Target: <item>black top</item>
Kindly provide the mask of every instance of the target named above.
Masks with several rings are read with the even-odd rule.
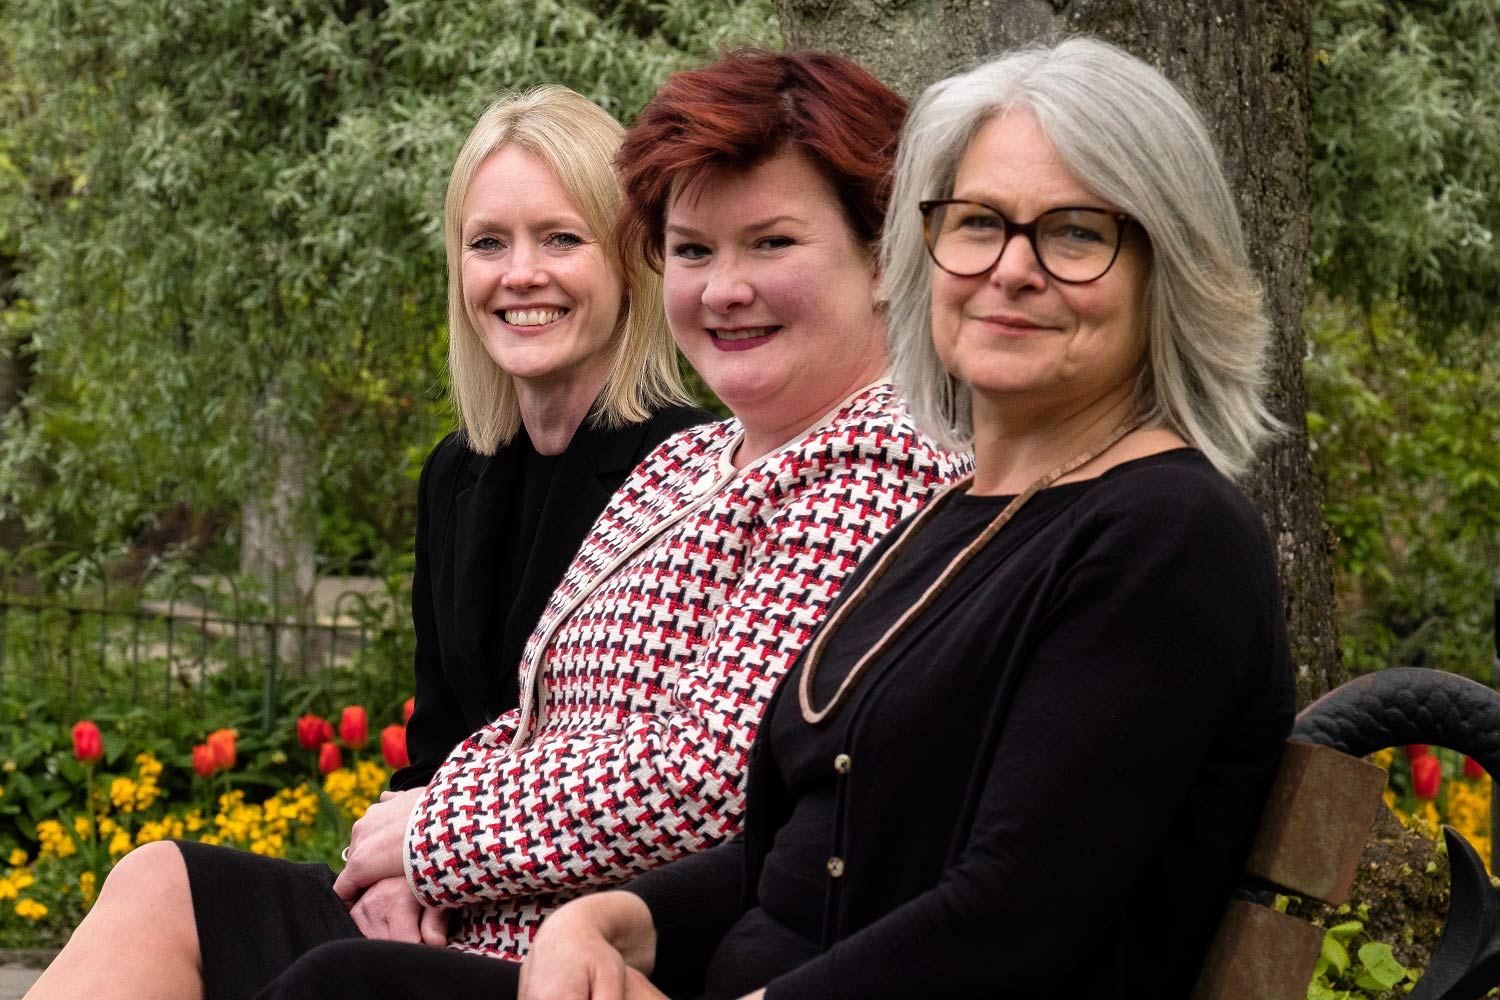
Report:
[[[817,727],[802,721],[797,695],[801,664],[781,684],[753,752],[743,838],[643,876],[629,886],[646,899],[658,927],[661,976],[674,985],[707,966],[708,996],[732,998],[769,983],[768,998],[960,996],[1132,998],[1185,996],[1242,859],[1293,717],[1293,682],[1273,557],[1258,513],[1197,451],[1183,449],[1122,464],[1093,480],[1054,487],[1037,495],[957,577],[930,611],[869,668],[844,705]],[[817,674],[815,705],[826,704],[845,671],[1010,499],[958,496],[932,518],[831,640]],[[845,595],[904,528],[898,528],[863,562]]]
[[[644,422],[604,430],[584,422],[558,457],[539,456],[524,431],[490,457],[468,449],[462,431],[447,435],[428,456],[419,482],[412,605],[416,642],[415,666],[416,706],[406,731],[410,765],[391,776],[393,790],[425,785],[456,744],[518,703],[517,671],[528,636],[590,527],[629,472],[668,435],[716,418],[694,407],[673,406],[663,409]]]

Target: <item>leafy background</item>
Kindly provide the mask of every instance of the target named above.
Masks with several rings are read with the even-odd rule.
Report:
[[[627,122],[670,71],[697,64],[723,45],[778,42],[770,0],[356,2],[339,0],[8,0],[0,11],[0,528],[10,545],[39,540],[138,561],[173,551],[211,567],[235,565],[241,511],[274,487],[277,451],[293,446],[307,458],[298,496],[322,568],[399,574],[407,558],[419,461],[452,421],[443,393],[444,281],[439,220],[447,169],[473,118],[499,92],[554,79],[577,88]],[[1317,0],[1311,66],[1313,93],[1312,305],[1306,316],[1311,435],[1333,540],[1345,655],[1354,669],[1421,663],[1484,676],[1489,658],[1492,577],[1500,566],[1500,431],[1494,291],[1500,284],[1500,0]]]

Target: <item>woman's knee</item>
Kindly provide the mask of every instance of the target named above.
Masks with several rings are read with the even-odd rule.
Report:
[[[125,899],[134,900],[144,903],[157,900],[190,903],[190,890],[185,863],[178,847],[170,841],[159,841],[142,845],[129,852],[110,871],[101,890],[99,901],[100,905],[112,905]]]

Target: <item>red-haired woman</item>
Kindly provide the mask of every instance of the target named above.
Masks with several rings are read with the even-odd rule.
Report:
[[[663,272],[668,323],[676,343],[735,418],[675,435],[644,460],[611,500],[558,587],[525,649],[520,705],[460,744],[424,789],[378,802],[355,827],[345,869],[330,891],[288,893],[275,864],[235,894],[252,970],[217,988],[213,969],[203,968],[208,996],[382,996],[411,998],[502,993],[526,953],[543,916],[567,900],[727,840],[740,830],[748,750],[771,693],[854,568],[880,537],[961,473],[968,462],[918,434],[889,381],[875,259],[904,102],[858,66],[831,55],[750,52],[672,78],[643,113],[617,158],[629,197],[622,228],[627,243]],[[427,911],[449,911],[448,950],[363,938],[347,920],[343,905],[391,876],[403,876]],[[290,931],[277,918],[289,911],[299,914]]]

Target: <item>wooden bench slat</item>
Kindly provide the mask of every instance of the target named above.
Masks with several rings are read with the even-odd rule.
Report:
[[[1357,865],[1374,821],[1386,779],[1385,771],[1368,762],[1316,744],[1292,741],[1287,744],[1246,865],[1247,872],[1296,894],[1339,905],[1347,899]]]
[[[1324,935],[1324,930],[1266,907],[1241,900],[1232,900],[1227,906],[1192,993],[1192,1000],[1305,1000]]]

